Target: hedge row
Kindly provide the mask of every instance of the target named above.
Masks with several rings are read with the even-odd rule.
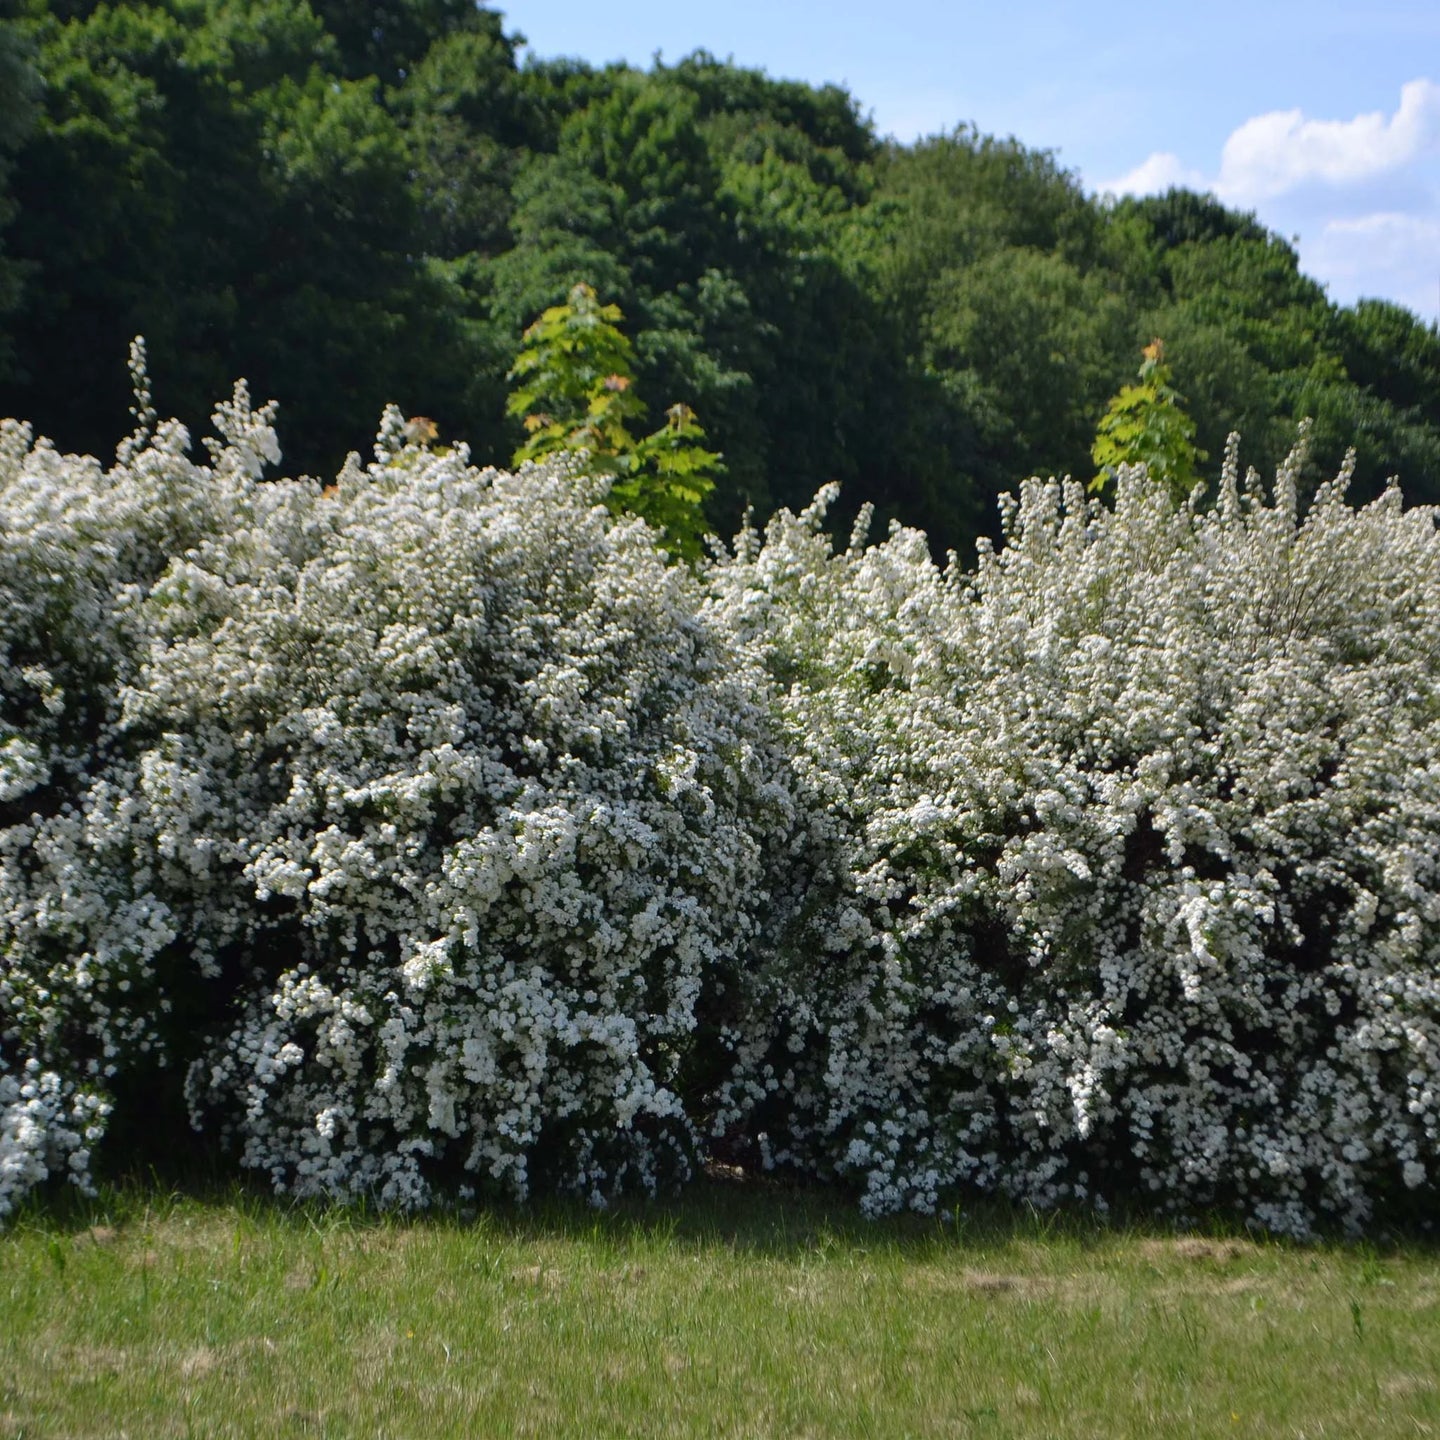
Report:
[[[1112,507],[1066,483],[1027,481],[1005,506],[1006,543],[971,570],[935,566],[918,531],[836,549],[822,527],[828,492],[693,572],[667,563],[644,524],[610,518],[592,481],[562,466],[504,474],[407,440],[403,416],[388,411],[369,465],[353,456],[334,485],[260,478],[280,457],[269,410],[252,411],[243,386],[217,412],[208,465],[193,462],[184,428],[147,413],[112,465],[60,454],[14,421],[0,427],[0,1216],[57,1175],[84,1184],[117,1104],[154,1114],[183,1089],[188,1115],[282,1191],[418,1206],[453,1192],[567,1190],[594,1198],[681,1181],[715,1148],[853,1187],[867,1211],[937,1208],[975,1187],[1048,1203],[1144,1196],[1169,1209],[1233,1203],[1252,1221],[1297,1234],[1327,1216],[1354,1227],[1407,1190],[1433,1194],[1440,1143],[1440,551],[1431,510],[1403,510],[1397,491],[1357,513],[1340,478],[1301,507],[1294,461],[1267,488],[1229,457],[1214,502],[1177,507],[1140,471],[1123,473]]]

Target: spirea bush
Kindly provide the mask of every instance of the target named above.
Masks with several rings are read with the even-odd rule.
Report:
[[[237,469],[258,466],[274,440],[261,418],[252,422],[243,388],[216,416],[224,434],[214,475],[187,460],[188,436],[176,423],[157,426],[143,383],[143,350],[136,349],[140,428],[120,448],[117,465],[107,473],[94,459],[64,456],[17,421],[0,421],[0,1219],[31,1187],[57,1174],[87,1186],[91,1153],[110,1113],[109,1084],[123,1058],[154,1051],[170,1001],[154,984],[156,962],[177,939],[177,915],[150,884],[137,759],[121,741],[121,690],[135,679],[145,638],[144,598],[173,555],[199,543],[223,524],[223,496]]]
[[[1323,1217],[1357,1226],[1391,1198],[1434,1194],[1440,1143],[1440,550],[1431,510],[1403,510],[1398,491],[1356,512],[1341,477],[1300,506],[1297,454],[1268,489],[1228,457],[1215,505],[1179,505],[1141,470],[1122,470],[1112,509],[1068,483],[1029,481],[1004,506],[1005,543],[970,572],[933,564],[924,535],[898,527],[871,545],[866,515],[839,554],[821,528],[831,489],[695,573],[668,563],[644,523],[610,516],[598,481],[565,464],[504,474],[414,440],[398,411],[386,412],[371,464],[352,456],[335,484],[262,478],[280,458],[272,416],[238,387],[200,464],[181,425],[156,421],[136,353],[139,426],[107,468],[0,425],[0,1218],[47,1180],[85,1184],[106,1127],[160,1123],[169,1099],[283,1192],[420,1206],[438,1190],[569,1190],[597,1199],[686,1177],[709,1146],[855,1187],[867,1212],[938,1208],[969,1187],[1035,1201],[1141,1199],[1179,1212],[1226,1202],[1260,1225],[1301,1234]]]
[[[404,417],[388,412],[370,466],[352,457],[335,486],[259,477],[279,454],[269,411],[252,412],[243,386],[219,412],[210,465],[192,463],[184,430],[148,415],[113,467],[64,455],[7,421],[0,450],[0,1215],[47,1176],[81,1180],[125,1076],[181,1071],[193,1120],[231,1138],[243,1162],[289,1192],[423,1205],[438,1181],[525,1193],[537,1183],[596,1196],[685,1175],[697,1152],[696,1110],[722,1057],[717,1028],[764,933],[784,871],[769,856],[792,830],[791,801],[748,676],[700,617],[697,581],[665,560],[643,523],[610,518],[593,483],[558,466],[505,475],[405,440]]]
[[[1300,512],[1295,455],[1267,494],[1253,472],[1241,482],[1232,447],[1214,508],[1175,504],[1142,470],[1122,471],[1112,511],[1071,483],[1028,481],[1004,507],[1005,545],[969,573],[933,565],[923,535],[901,529],[869,547],[862,527],[839,555],[819,527],[828,494],[802,516],[781,515],[712,571],[713,614],[763,661],[819,841],[835,858],[764,971],[734,1040],[742,1057],[719,1123],[747,1127],[771,1161],[861,1186],[867,1210],[932,1209],[963,1185],[1051,1204],[1065,1197],[1128,1198],[1176,1210],[1233,1202],[1253,1221],[1298,1234],[1324,1215],[1358,1226],[1381,1200],[1434,1184],[1440,1149],[1440,551],[1431,510],[1403,510],[1396,490],[1359,512],[1347,505],[1343,474]]]

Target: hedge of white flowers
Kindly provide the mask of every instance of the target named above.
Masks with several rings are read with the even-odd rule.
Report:
[[[975,1188],[1039,1202],[1134,1200],[1183,1212],[1220,1202],[1273,1229],[1301,1234],[1321,1218],[1361,1226],[1379,1202],[1435,1192],[1440,1136],[1440,552],[1431,511],[1402,509],[1397,491],[1356,512],[1341,477],[1300,506],[1294,459],[1268,488],[1229,459],[1214,503],[1176,507],[1141,471],[1122,473],[1112,506],[1067,483],[1028,481],[1005,507],[1005,543],[971,570],[934,565],[924,536],[904,529],[836,551],[822,526],[831,491],[692,573],[668,562],[643,523],[611,518],[593,481],[564,466],[501,473],[407,439],[403,416],[387,411],[370,465],[353,456],[334,485],[263,477],[280,456],[271,415],[238,387],[202,465],[181,425],[156,423],[137,356],[139,427],[110,466],[60,453],[15,421],[0,426],[0,1219],[36,1187],[66,1177],[84,1186],[117,1102],[146,1114],[148,1085],[183,1090],[190,1118],[281,1191],[414,1207],[441,1193],[650,1190],[688,1176],[710,1147],[853,1187],[867,1212],[943,1208]]]
[[[715,572],[713,613],[767,664],[799,781],[843,860],[826,895],[797,915],[739,1042],[745,1058],[730,1087],[730,1117],[753,1127],[773,1161],[859,1184],[867,1210],[932,1209],[962,1185],[1037,1201],[1135,1198],[1170,1210],[1237,1202],[1251,1221],[1299,1234],[1324,1215],[1356,1227],[1379,1199],[1433,1184],[1440,1152],[1440,552],[1430,510],[1403,511],[1396,490],[1359,513],[1346,504],[1343,474],[1297,513],[1298,451],[1267,496],[1254,472],[1241,482],[1232,446],[1214,508],[1174,507],[1141,470],[1121,475],[1112,510],[1070,483],[1028,481],[1004,507],[1005,545],[971,572],[933,566],[923,535],[900,529],[867,548],[863,523],[840,555],[818,528],[827,494],[804,516],[781,515]]]
[[[437,1182],[526,1193],[534,1182],[598,1197],[688,1174],[699,1142],[688,1094],[714,1064],[712,1011],[734,1004],[737,973],[763,939],[773,873],[767,847],[790,830],[790,797],[753,690],[700,619],[697,580],[667,562],[642,523],[612,521],[589,482],[560,468],[505,475],[405,442],[403,416],[387,413],[371,466],[352,458],[334,486],[258,477],[279,454],[268,412],[251,413],[244,389],[214,417],[223,437],[207,467],[190,462],[182,429],[144,425],[111,469],[60,454],[10,423],[0,453],[0,674],[0,1212],[57,1171],[81,1179],[125,1068],[156,1056],[182,1069],[193,1120],[231,1138],[241,1161],[287,1192],[424,1204]],[[184,1024],[166,1013],[183,993]]]

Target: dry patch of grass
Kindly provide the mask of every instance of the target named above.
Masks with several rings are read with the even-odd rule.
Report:
[[[1260,1247],[1250,1242],[1231,1238],[1218,1240],[1197,1236],[1178,1236],[1140,1241],[1136,1248],[1142,1258],[1155,1262],[1179,1261],[1226,1266],[1240,1259],[1254,1259],[1260,1252]]]

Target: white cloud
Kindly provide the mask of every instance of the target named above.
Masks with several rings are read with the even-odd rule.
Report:
[[[1099,191],[1120,194],[1154,194],[1175,186],[1214,191],[1225,203],[1247,208],[1316,181],[1335,186],[1349,185],[1390,174],[1411,164],[1431,150],[1440,150],[1440,85],[1424,77],[1402,85],[1399,108],[1390,117],[1378,111],[1343,120],[1308,120],[1300,109],[1268,112],[1245,121],[1230,134],[1222,149],[1218,176],[1211,179],[1170,152],[1156,152],[1121,178],[1099,185]]]
[[[1313,246],[1303,247],[1306,267],[1329,287],[1332,298],[1344,304],[1368,296],[1382,296],[1404,304],[1422,318],[1435,317],[1440,303],[1440,219],[1391,211],[1328,221]]]
[[[1121,195],[1141,195],[1162,192],[1175,187],[1203,190],[1209,188],[1209,183],[1201,173],[1185,166],[1178,156],[1169,152],[1156,152],[1124,176],[1099,186],[1100,192]]]
[[[1399,109],[1390,117],[1376,111],[1346,120],[1307,120],[1300,109],[1265,113],[1243,122],[1225,141],[1215,190],[1227,203],[1247,205],[1285,193],[1313,180],[1340,186],[1374,178],[1404,167],[1440,142],[1440,86],[1427,79],[1416,79],[1402,86]]]
[[[1236,127],[1223,145],[1217,173],[1191,169],[1173,152],[1155,152],[1125,176],[1098,187],[1101,192],[1138,195],[1161,193],[1173,186],[1212,192],[1230,207],[1255,211],[1261,223],[1296,240],[1304,270],[1325,284],[1333,300],[1344,305],[1367,296],[1394,300],[1427,319],[1440,313],[1440,170],[1432,158],[1440,154],[1440,84],[1424,77],[1404,84],[1394,113],[1365,113],[1348,120],[1309,120],[1300,109],[1259,114]]]

